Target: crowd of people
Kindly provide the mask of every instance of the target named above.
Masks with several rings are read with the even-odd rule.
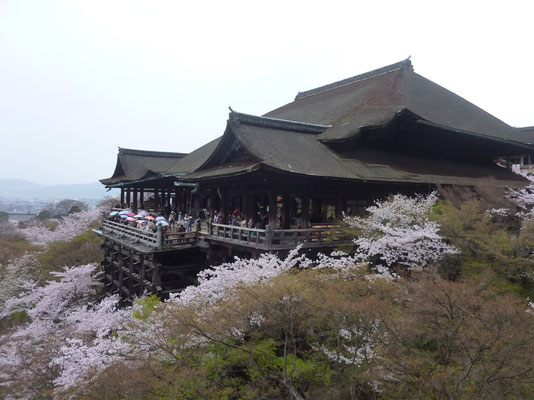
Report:
[[[246,218],[240,211],[236,209],[229,215],[225,218],[223,214],[215,210],[213,213],[212,222],[218,224],[223,224],[235,226],[239,226],[243,228],[256,229],[265,229],[265,227],[268,223],[268,219],[267,214],[258,213],[255,221],[251,218]]]
[[[134,211],[130,208],[126,208],[121,211],[112,211],[109,215],[109,220],[129,226],[137,229],[154,232],[160,227],[163,233],[192,232],[197,220],[186,213],[184,214],[180,211],[171,210],[167,215],[153,211],[139,210]]]
[[[243,213],[236,209],[231,213],[225,216],[223,213],[212,209],[200,209],[198,218],[194,218],[193,216],[167,206],[157,211],[137,210],[125,206],[122,211],[114,211],[110,213],[109,220],[127,225],[142,230],[157,232],[158,225],[164,233],[189,232],[193,231],[202,222],[210,222],[216,224],[220,224],[236,226],[252,229],[264,229],[268,223],[268,217],[266,213],[258,212],[254,219],[246,217]]]

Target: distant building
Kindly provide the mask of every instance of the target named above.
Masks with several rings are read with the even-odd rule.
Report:
[[[27,213],[22,213],[10,212],[12,213],[7,213],[8,215],[9,220],[13,221],[24,222],[25,222],[37,217],[37,214]]]
[[[524,151],[520,153],[507,156],[503,156],[499,158],[498,162],[500,166],[506,167],[517,173],[523,173],[534,174],[534,152]],[[523,135],[529,135],[534,142],[534,126],[530,126],[528,127],[516,128]]]

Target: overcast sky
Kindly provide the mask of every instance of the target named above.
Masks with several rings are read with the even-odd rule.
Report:
[[[0,135],[1,139],[0,178],[24,179],[44,184],[89,183],[112,175],[118,147],[181,152],[189,152],[223,133],[230,105],[236,111],[260,115],[292,101],[297,93],[405,59],[410,55],[416,72],[458,94],[513,126],[534,126],[534,32],[531,25],[534,8],[533,1],[317,1],[138,1],[90,0],[84,1],[0,0]]]

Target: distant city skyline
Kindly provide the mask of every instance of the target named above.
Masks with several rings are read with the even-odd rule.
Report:
[[[0,162],[0,178],[21,179],[45,185],[89,183],[111,176],[116,163],[117,147],[178,152],[189,152],[222,134],[228,115],[228,105],[240,112],[260,115],[292,101],[297,93],[393,63],[410,57],[416,72],[463,97],[512,126],[534,126],[533,100],[534,86],[531,20],[532,6],[528,1],[492,2],[473,1],[437,3],[422,1],[390,1],[374,2],[334,1],[326,3],[302,1],[258,3],[241,1],[220,2],[110,1],[73,2],[68,0],[28,1],[5,0],[0,3],[0,128],[3,152]]]

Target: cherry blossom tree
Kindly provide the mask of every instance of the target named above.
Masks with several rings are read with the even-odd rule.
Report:
[[[57,227],[53,230],[48,228],[43,222],[37,221],[23,229],[21,231],[25,238],[32,243],[45,246],[50,243],[56,241],[68,241],[79,235],[91,227],[100,218],[103,211],[100,207],[92,210],[74,213],[59,219]]]
[[[434,192],[427,196],[417,196],[412,198],[399,194],[393,196],[390,200],[382,201],[377,201],[375,206],[367,208],[369,215],[365,217],[348,217],[344,220],[349,226],[357,230],[357,237],[354,241],[358,248],[356,258],[360,260],[369,260],[376,264],[384,264],[389,267],[397,265],[411,269],[424,267],[429,263],[439,260],[446,254],[456,254],[458,250],[444,242],[439,233],[439,225],[429,219],[429,213],[437,200],[437,194]]]
[[[67,267],[61,272],[52,273],[59,279],[38,287],[34,282],[27,283],[20,295],[5,302],[0,318],[4,320],[14,315],[24,315],[27,322],[5,332],[0,338],[0,388],[8,388],[9,392],[21,398],[31,397],[31,393],[39,387],[54,384],[57,390],[68,389],[77,382],[83,381],[113,361],[121,351],[126,351],[128,346],[110,333],[119,329],[129,317],[131,311],[127,308],[118,309],[119,297],[110,295],[97,303],[95,296],[99,284],[95,264],[88,264],[77,267]]]

